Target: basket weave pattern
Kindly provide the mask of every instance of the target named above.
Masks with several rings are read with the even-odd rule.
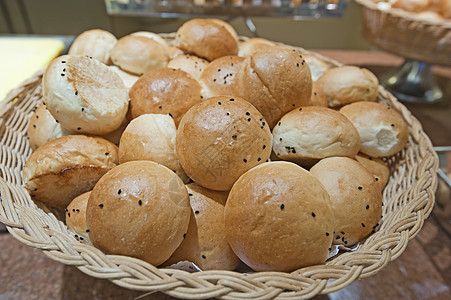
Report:
[[[341,254],[329,260],[325,264],[302,268],[291,273],[273,272],[259,272],[244,274],[238,272],[217,270],[193,273],[174,269],[160,269],[136,258],[114,255],[106,255],[99,250],[76,240],[73,233],[44,206],[33,202],[23,186],[22,170],[27,158],[31,153],[26,134],[28,122],[34,108],[42,101],[41,84],[42,72],[24,83],[7,97],[0,107],[0,136],[1,140],[0,187],[1,198],[0,207],[0,221],[6,225],[9,232],[22,243],[42,250],[45,255],[66,265],[73,265],[92,277],[107,279],[122,287],[145,292],[163,292],[174,297],[193,299],[203,299],[213,297],[224,299],[306,299],[321,293],[330,293],[341,289],[357,279],[373,275],[399,256],[405,249],[409,240],[416,236],[434,206],[434,195],[437,185],[438,158],[420,124],[403,105],[380,86],[378,101],[389,105],[400,112],[408,123],[410,132],[408,145],[402,152],[388,160],[391,171],[391,177],[383,194],[383,215],[380,228],[365,241],[361,245],[358,250]],[[321,57],[332,65],[339,65],[334,61]],[[174,35],[163,36],[170,40]]]

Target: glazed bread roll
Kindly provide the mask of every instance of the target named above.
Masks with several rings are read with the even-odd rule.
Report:
[[[146,37],[153,40],[159,44],[168,51],[169,49],[169,44],[158,34],[152,32],[144,31],[140,31],[132,33],[129,35],[135,36],[139,36]]]
[[[395,110],[383,104],[375,102],[358,102],[347,105],[340,109],[340,112],[344,114],[354,125],[358,130],[360,137],[360,152],[373,157],[385,157],[393,155],[402,150],[408,141],[408,128],[407,124],[401,115]]]
[[[82,194],[74,198],[69,204],[65,210],[66,214],[66,224],[71,231],[75,232],[75,237],[81,241],[89,240],[89,234],[88,236],[89,231],[86,224],[86,209],[88,201],[91,191]]]
[[[246,58],[242,63],[233,80],[232,87],[234,94],[248,101],[256,107],[264,116],[271,128],[280,120],[280,118],[295,107],[310,105],[310,100],[312,89],[312,82],[309,68],[301,56],[296,52],[284,47],[275,46],[258,50],[252,55]]]
[[[192,183],[186,186],[190,197],[190,203],[192,212],[189,226],[184,240],[171,257],[165,264],[169,265],[184,261],[194,262],[201,270],[232,270],[236,268],[240,262],[238,258],[231,249],[226,238],[226,226],[224,222],[224,207],[229,193],[209,190],[202,187],[195,183]]]
[[[382,214],[382,198],[379,185],[377,184],[373,175],[368,170],[355,160],[345,157],[332,157],[323,159],[311,168],[310,173],[320,181],[326,189],[329,194],[333,212],[335,217],[335,231],[333,243],[339,245],[351,246],[361,241],[373,232],[377,226]]]
[[[119,39],[115,46],[114,46],[110,52],[111,58],[113,63],[125,71],[140,75],[153,70],[166,67],[169,60],[168,50],[158,42],[150,38],[137,35],[128,35]]]
[[[126,88],[129,90],[139,78],[140,77],[134,74],[130,73],[129,73],[123,70],[118,67],[113,65],[108,67],[117,74],[119,75],[119,76],[122,80]]]
[[[59,121],[63,127],[78,133],[86,133],[99,135],[108,133],[118,128],[121,124],[127,112],[128,106],[128,91],[120,77],[105,65],[97,60],[82,56],[63,55],[53,60],[44,73],[42,81],[43,98],[48,109],[55,119]]]
[[[29,138],[30,147],[34,150],[43,145],[49,141],[60,137],[65,135],[74,134],[74,132],[63,127],[56,121],[47,109],[44,104],[40,104],[31,117],[28,125],[27,134]]]
[[[296,108],[284,116],[273,129],[273,150],[280,159],[292,161],[300,164],[305,167],[310,167],[320,159],[333,156],[344,156],[354,158],[359,150],[360,139],[357,130],[351,122],[341,113],[328,108],[317,106],[304,106],[306,107]]]
[[[243,174],[233,186],[229,194],[224,212],[227,238],[235,254],[245,263],[256,271],[275,271],[290,272],[305,266],[323,263],[327,259],[332,240],[334,228],[334,217],[329,201],[328,193],[318,180],[312,176],[304,169],[290,162],[270,162],[255,167]]]
[[[100,61],[105,64],[111,63],[110,56],[110,52],[114,45],[116,44],[117,40],[115,36],[109,32],[101,29],[93,29],[85,31],[76,37],[69,49],[68,52],[69,55],[81,55],[91,57],[96,59]]]
[[[238,56],[243,57],[249,56],[251,55],[257,50],[264,48],[271,47],[276,45],[277,44],[273,42],[266,39],[260,38],[250,38],[239,45],[239,49]]]
[[[209,62],[206,60],[193,55],[184,54],[186,55],[178,55],[168,63],[168,68],[176,69],[184,71],[190,75],[197,80],[199,80],[201,74],[204,69],[208,66]]]
[[[302,55],[310,69],[312,77],[312,81],[316,82],[326,71],[330,69],[330,66],[324,61],[318,57],[312,54],[302,54]]]
[[[251,168],[266,161],[270,157],[272,138],[270,130],[265,120],[255,107],[243,99],[218,96],[206,100],[192,107],[183,117],[177,130],[176,143],[176,150],[183,168],[188,176],[201,186],[214,190],[229,190],[238,177]]]
[[[135,118],[143,114],[170,114],[174,119],[177,126],[184,113],[190,108],[201,101],[201,86],[196,80],[184,71],[166,68],[162,68],[148,73],[141,77],[130,90],[130,108],[132,117]]]
[[[175,149],[176,129],[174,121],[169,115],[155,114],[144,114],[132,120],[126,128],[121,137],[119,147],[119,163],[121,164],[129,161],[144,160],[148,160],[156,162],[165,166],[170,169],[180,177],[184,182],[188,182],[189,179],[182,168]]]
[[[178,29],[176,37],[176,46],[181,49],[186,53],[195,55],[208,60],[208,61],[212,61],[217,58],[228,55],[238,55],[238,42],[235,30],[222,21],[213,19],[193,19],[186,22]]]
[[[378,79],[373,73],[366,69],[353,66],[344,66],[333,68],[325,72],[318,80],[318,81],[326,95],[330,107],[338,107],[350,103],[360,101],[375,101],[378,93]]]
[[[390,176],[390,171],[388,167],[382,159],[378,158],[374,158],[366,155],[362,153],[358,153],[355,158],[355,159],[371,172],[375,177],[375,179],[380,188],[381,192],[385,188]]]
[[[102,177],[95,186],[89,198],[87,207],[86,220],[89,230],[89,238],[94,245],[106,253],[136,257],[157,266],[167,260],[181,243],[188,228],[190,217],[190,212],[188,192],[179,177],[166,167],[151,161],[135,161],[122,164],[114,168]]]
[[[67,135],[48,142],[34,151],[26,162],[23,171],[23,176],[26,188],[34,200],[42,202],[51,207],[62,210],[77,196],[92,189],[97,181],[108,171],[118,164],[118,150],[115,145],[99,137],[90,137],[82,135]]]
[[[312,84],[312,93],[310,101],[312,106],[319,106],[328,107],[328,102],[325,94],[321,87],[317,82],[313,81]]]
[[[236,56],[225,56],[216,59],[209,64],[203,71],[199,79],[199,81],[202,87],[202,93],[204,99],[216,96],[227,95],[233,96],[234,94],[233,90],[231,89],[232,83],[239,68],[244,60],[243,58]]]

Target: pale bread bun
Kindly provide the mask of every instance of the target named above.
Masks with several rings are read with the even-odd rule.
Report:
[[[276,45],[277,44],[273,42],[263,38],[251,38],[239,44],[239,49],[238,56],[243,57],[249,56],[253,54],[256,51],[263,48],[271,47]]]
[[[184,54],[183,50],[180,49],[174,46],[170,46],[168,49],[168,53],[169,57],[171,60],[180,55]]]
[[[429,0],[397,0],[392,3],[392,7],[402,9],[406,11],[413,12],[420,12],[424,10],[429,4]]]
[[[177,127],[184,113],[190,108],[201,101],[201,86],[197,81],[184,71],[166,68],[150,71],[141,77],[130,90],[130,108],[132,117],[135,118],[143,114],[170,114],[174,119]]]
[[[310,100],[312,89],[312,83],[310,71],[306,63],[298,53],[285,47],[274,46],[269,48],[260,49],[244,60],[236,74],[232,83],[232,87],[234,94],[248,101],[256,107],[264,116],[272,129],[280,118],[295,107],[310,105]]]
[[[190,203],[192,212],[189,226],[184,240],[171,257],[164,265],[169,265],[184,261],[192,262],[202,270],[232,270],[236,268],[240,262],[238,258],[231,249],[226,238],[226,226],[224,222],[224,207],[228,196],[228,192],[213,191],[204,188],[195,183],[192,183],[186,186],[190,197]]]
[[[379,185],[377,184],[373,175],[368,170],[355,160],[345,157],[332,157],[323,159],[311,168],[310,173],[318,179],[326,189],[329,194],[333,212],[335,217],[335,231],[333,243],[339,245],[351,246],[361,241],[373,232],[377,226],[382,214],[382,198]]]
[[[182,119],[178,128],[176,140],[176,150],[183,168],[188,176],[201,186],[215,190],[229,190],[238,177],[251,168],[266,161],[270,157],[272,138],[270,130],[265,120],[255,107],[246,101],[237,97],[231,98],[223,96],[219,96],[205,100],[191,108]]]
[[[109,142],[99,137],[90,137],[82,135],[67,135],[48,142],[34,151],[27,160],[23,169],[23,176],[26,188],[34,200],[42,202],[53,208],[61,209],[65,209],[70,202],[77,196],[92,189],[97,181],[108,171],[118,164],[118,150],[116,146]]]
[[[380,188],[381,192],[385,188],[390,176],[390,172],[389,168],[382,159],[378,158],[374,158],[366,155],[362,153],[358,153],[355,158],[355,159],[371,172],[375,177],[375,179]]]
[[[59,121],[63,127],[78,133],[85,133],[101,135],[113,131],[119,127],[127,112],[128,106],[128,91],[120,77],[105,65],[97,60],[82,56],[63,55],[53,60],[47,68],[43,76],[42,82],[43,98],[48,109],[55,119]]]
[[[236,38],[236,31],[235,33],[232,27],[232,34],[230,27],[223,24],[224,22],[212,19],[191,19],[183,24],[177,31],[176,40],[176,46],[185,52],[191,54],[204,58],[210,61],[222,56],[238,54],[238,42]]]
[[[70,203],[65,210],[66,219],[65,217],[67,227],[74,232],[76,238],[82,241],[87,240],[89,241],[89,232],[88,228],[86,224],[86,209],[88,201],[91,191],[82,194],[74,198]]]
[[[116,66],[112,65],[114,66],[109,66],[109,68],[119,75],[119,76],[122,80],[126,88],[129,90],[139,78],[140,77],[136,75],[125,71]]]
[[[284,116],[273,129],[273,150],[280,159],[292,161],[300,164],[305,167],[310,167],[320,159],[333,156],[344,156],[354,158],[359,151],[360,139],[357,130],[351,122],[342,114],[332,109],[318,106],[304,106],[306,107],[296,108]]]
[[[177,55],[174,59],[170,60],[167,67],[169,68],[176,69],[184,71],[190,75],[197,80],[199,80],[201,74],[204,69],[208,66],[209,62],[206,60],[193,55],[186,54],[184,55]]]
[[[190,212],[188,192],[180,178],[167,168],[154,162],[148,161],[134,161],[122,164],[114,168],[102,177],[93,189],[88,202],[86,220],[89,230],[89,238],[94,245],[106,253],[136,257],[157,266],[167,260],[181,243],[184,235],[187,231],[190,218]]]
[[[88,56],[96,59],[100,61],[105,64],[111,64],[110,56],[110,52],[114,45],[116,44],[117,40],[115,36],[109,32],[101,29],[92,29],[83,32],[75,38],[70,47],[68,51],[68,55],[79,55]]]
[[[204,99],[212,97],[223,95],[227,95],[234,96],[234,92],[231,88],[232,83],[237,72],[241,64],[244,60],[243,58],[236,56],[225,56],[216,59],[209,64],[203,71],[199,79],[199,81],[202,87],[202,95]]]
[[[169,115],[155,114],[144,114],[132,120],[126,128],[121,137],[119,147],[119,163],[121,164],[128,161],[145,160],[153,161],[165,166],[170,169],[180,177],[184,182],[188,182],[189,179],[183,170],[177,155],[175,146],[176,132],[176,127],[174,121]]]
[[[116,44],[110,52],[112,62],[123,70],[139,75],[146,73],[153,70],[166,67],[169,60],[168,50],[153,39],[147,37],[134,35],[128,35],[119,39]]]
[[[334,217],[329,201],[328,193],[318,180],[312,176],[304,169],[292,163],[279,161],[262,164],[243,174],[233,186],[229,194],[224,212],[227,238],[230,245],[237,256],[245,263],[256,271],[275,271],[290,272],[303,267],[323,263],[327,258],[332,241],[334,226]]]
[[[312,77],[312,81],[317,81],[326,71],[330,69],[330,66],[324,61],[315,55],[311,54],[302,54],[302,56],[305,60],[310,69]]]
[[[373,157],[385,157],[393,155],[402,150],[408,141],[408,128],[407,124],[401,115],[395,110],[383,104],[375,102],[357,102],[344,106],[340,110],[354,125],[358,130],[360,137],[360,152]]]
[[[27,131],[27,135],[29,138],[30,147],[34,150],[43,145],[49,141],[60,137],[65,135],[74,134],[74,132],[63,127],[54,118],[47,109],[45,105],[42,102],[37,108],[30,118]]]
[[[149,38],[153,40],[159,44],[166,49],[167,52],[169,49],[169,44],[158,34],[152,32],[144,31],[137,31],[139,32],[134,32],[129,35],[136,36],[140,36]]]
[[[325,94],[321,87],[317,82],[313,81],[312,84],[312,93],[310,101],[312,106],[319,106],[328,107],[328,102]]]
[[[318,80],[318,81],[326,95],[330,107],[338,107],[350,103],[360,101],[375,101],[378,93],[378,79],[373,73],[366,69],[353,66],[343,66],[330,69],[323,74]]]

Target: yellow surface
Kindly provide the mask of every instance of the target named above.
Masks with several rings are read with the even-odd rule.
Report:
[[[49,38],[24,38],[0,37],[0,102],[5,98],[9,91],[19,86],[22,82],[30,77],[36,72],[44,68],[51,60],[59,55],[64,48],[64,44],[61,40]]]

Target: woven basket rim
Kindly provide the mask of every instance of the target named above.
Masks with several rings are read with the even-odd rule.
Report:
[[[357,279],[371,276],[379,271],[403,252],[409,240],[416,236],[434,205],[434,195],[437,185],[438,158],[429,139],[422,129],[421,124],[406,108],[380,85],[378,101],[386,101],[403,115],[409,125],[410,139],[419,142],[414,143],[405,150],[406,161],[415,160],[415,155],[420,156],[421,161],[415,161],[416,172],[400,169],[407,178],[414,178],[415,182],[406,191],[393,188],[394,197],[398,197],[407,202],[384,220],[387,225],[369,237],[358,251],[344,253],[324,264],[303,268],[290,273],[278,272],[259,272],[244,274],[234,271],[215,270],[193,273],[180,270],[158,268],[140,260],[126,256],[106,255],[94,247],[77,242],[67,227],[52,214],[44,211],[46,207],[36,206],[33,202],[21,203],[22,195],[26,197],[21,186],[21,168],[31,151],[21,149],[28,147],[28,143],[19,145],[10,142],[12,138],[4,132],[10,127],[20,123],[21,130],[12,129],[18,136],[23,136],[30,114],[22,119],[13,114],[20,106],[28,103],[16,99],[30,96],[26,88],[35,86],[39,91],[42,72],[39,72],[12,92],[0,106],[0,133],[2,153],[13,157],[19,150],[26,154],[12,160],[22,161],[16,169],[10,166],[11,162],[1,163],[0,194],[0,221],[6,225],[8,230],[16,239],[29,246],[40,249],[49,257],[64,264],[75,266],[88,275],[98,278],[108,279],[118,285],[129,289],[153,292],[160,291],[175,297],[190,299],[203,299],[213,297],[224,299],[270,299],[274,298],[287,299],[307,299],[319,294],[329,293],[342,289]],[[318,56],[332,66],[341,66],[337,61],[300,48],[286,45],[291,48]],[[170,42],[174,39],[175,33],[160,35]],[[415,148],[414,152],[407,154],[410,148]],[[8,125],[10,118],[15,119]],[[248,39],[241,36],[241,41]],[[415,192],[415,199],[410,199]]]

